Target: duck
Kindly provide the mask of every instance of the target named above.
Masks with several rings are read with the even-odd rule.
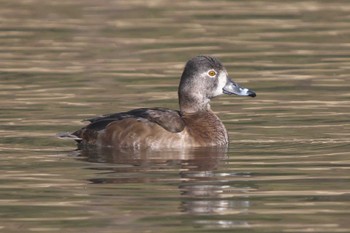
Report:
[[[256,93],[249,89],[242,87],[233,81],[229,76],[227,71],[222,64],[216,57],[201,55],[192,58],[188,60],[182,73],[178,89],[179,110],[158,107],[154,108],[140,108],[125,112],[114,113],[96,117],[86,120],[90,123],[78,130],[61,136],[72,138],[76,141],[79,148],[88,146],[107,147],[119,150],[124,149],[138,150],[147,149],[157,149],[211,147],[227,147],[229,143],[228,133],[224,125],[217,115],[211,110],[210,101],[214,98],[223,94],[230,95],[245,96],[256,97]]]

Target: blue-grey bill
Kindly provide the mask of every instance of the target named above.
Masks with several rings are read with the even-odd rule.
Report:
[[[253,91],[246,88],[242,87],[235,83],[231,80],[228,80],[228,81],[224,87],[223,89],[223,93],[226,94],[230,95],[234,94],[240,96],[245,96],[256,97],[256,93]]]

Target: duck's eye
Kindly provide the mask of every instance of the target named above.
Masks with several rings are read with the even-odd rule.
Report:
[[[208,70],[208,75],[212,77],[215,77],[216,76],[216,72],[214,70],[210,70],[209,72]]]

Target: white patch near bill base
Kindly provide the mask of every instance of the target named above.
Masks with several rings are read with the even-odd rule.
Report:
[[[227,73],[225,72],[220,72],[218,78],[217,76],[218,82],[218,84],[216,89],[213,93],[213,96],[216,96],[224,94],[223,91],[223,89],[227,82]]]

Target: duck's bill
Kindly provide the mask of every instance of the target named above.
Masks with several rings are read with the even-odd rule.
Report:
[[[256,93],[253,91],[246,88],[240,86],[231,80],[229,79],[225,86],[224,85],[223,92],[225,94],[231,95],[234,94],[240,96],[245,96],[256,97]]]

